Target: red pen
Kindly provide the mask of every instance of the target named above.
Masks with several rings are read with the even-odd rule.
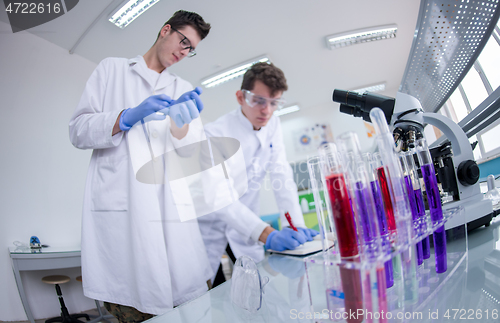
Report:
[[[298,231],[294,224],[293,223],[293,222],[289,213],[290,212],[286,212],[285,215],[286,218],[289,223],[290,227],[295,231]]]

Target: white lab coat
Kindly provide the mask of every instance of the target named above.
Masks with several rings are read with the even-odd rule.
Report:
[[[132,153],[149,155],[148,147],[134,144],[145,140],[142,127],[133,126],[130,131],[121,132],[112,137],[112,130],[118,115],[124,108],[134,108],[150,95],[164,93],[175,99],[192,88],[191,84],[166,70],[159,74],[147,68],[143,58],[139,56],[133,59],[107,58],[100,63],[89,79],[81,99],[69,125],[71,143],[79,149],[93,149],[84,194],[82,224],[82,270],[84,294],[90,298],[133,307],[144,313],[161,314],[173,307],[202,294],[207,290],[206,282],[213,274],[210,268],[196,220],[181,223],[176,209],[173,205],[169,184],[161,185],[144,184],[136,180],[131,158]],[[202,125],[198,118],[192,122],[187,136],[179,141],[170,134],[170,117],[162,121],[152,121],[147,124],[155,156],[192,142],[192,129]]]
[[[279,118],[273,116],[266,126],[257,131],[253,130],[253,126],[239,108],[204,126],[207,137],[232,137],[239,141],[243,150],[248,182],[248,191],[236,202],[214,213],[200,217],[198,220],[213,271],[216,273],[223,253],[228,242],[236,258],[246,255],[252,258],[256,263],[264,259],[264,253],[263,244],[258,241],[259,236],[268,224],[262,221],[259,216],[259,192],[266,172],[270,172],[271,182],[281,217],[282,226],[289,226],[284,213],[289,212],[295,225],[299,227],[305,227],[303,216],[299,203],[296,184],[293,179],[293,171],[287,161]]]

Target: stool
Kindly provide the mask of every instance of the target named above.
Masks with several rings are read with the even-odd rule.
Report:
[[[61,316],[56,317],[52,318],[46,320],[45,323],[59,322],[66,323],[81,323],[83,322],[77,319],[84,317],[87,321],[91,318],[86,314],[72,314],[70,315],[66,307],[63,299],[61,290],[59,284],[63,284],[69,282],[70,278],[68,276],[60,275],[53,275],[51,276],[46,276],[42,278],[42,282],[49,284],[55,285],[56,292],[58,296],[61,307]]]
[[[111,321],[107,319],[114,318],[114,316],[110,314],[106,315],[102,312],[100,304],[98,300],[95,300],[96,307],[98,312],[99,316],[95,318],[93,318],[91,322],[87,322],[90,323],[99,322],[103,320],[108,322],[112,322]],[[82,276],[75,277],[77,281],[82,282]]]

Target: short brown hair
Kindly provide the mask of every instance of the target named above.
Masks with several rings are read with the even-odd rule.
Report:
[[[258,80],[262,82],[270,89],[271,95],[273,95],[279,91],[285,92],[288,88],[287,83],[283,71],[271,63],[260,62],[253,65],[244,75],[243,81],[241,87],[242,90],[246,90],[250,91],[253,90],[256,81]]]
[[[210,30],[211,26],[208,22],[207,24],[200,15],[196,13],[183,10],[179,10],[162,26],[162,30],[165,25],[169,24],[173,28],[178,30],[186,26],[190,26],[194,28],[197,32],[201,39],[202,40],[207,36]],[[161,31],[158,34],[157,39],[159,38]]]

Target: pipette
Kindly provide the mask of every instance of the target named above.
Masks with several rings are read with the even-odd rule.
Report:
[[[154,162],[155,159],[150,139],[148,132],[146,128],[144,119],[141,119],[141,122],[142,128],[144,132],[148,146],[150,153],[152,162]]]

